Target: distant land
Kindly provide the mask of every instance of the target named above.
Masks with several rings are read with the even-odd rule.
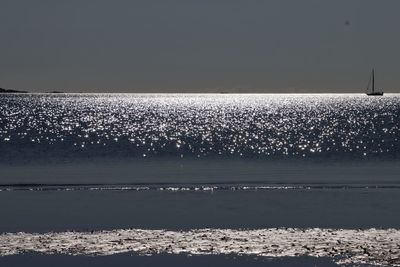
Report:
[[[65,92],[59,91],[50,91],[45,93],[53,93],[54,94],[63,93]]]
[[[19,90],[8,89],[0,88],[0,93],[27,93],[27,91],[23,91]]]
[[[13,89],[8,89],[0,88],[0,93],[28,93],[28,91],[17,90]],[[47,93],[56,94],[63,93],[65,92],[59,91],[48,91],[50,92],[45,92]]]

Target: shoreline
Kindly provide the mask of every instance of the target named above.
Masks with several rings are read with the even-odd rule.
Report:
[[[78,256],[107,256],[130,253],[141,255],[156,255],[165,254],[203,256],[217,255],[221,256],[232,255],[238,255],[267,258],[304,257],[328,258],[337,264],[346,265],[363,265],[363,264],[400,266],[400,251],[398,243],[400,239],[400,229],[379,229],[353,230],[310,228],[306,229],[292,228],[270,228],[268,229],[249,230],[237,229],[200,229],[185,231],[178,231],[135,229],[117,229],[109,231],[100,231],[78,232],[73,231],[61,232],[49,232],[41,234],[20,232],[16,233],[4,233],[0,235],[0,256],[22,255],[27,252],[34,252],[48,255],[59,254]]]
[[[109,256],[98,257],[65,255],[61,254],[46,255],[35,253],[25,253],[27,254],[0,257],[0,265],[9,267],[20,266],[39,266],[44,267],[49,266],[70,267],[68,266],[81,267],[94,266],[98,267],[113,266],[142,266],[151,267],[162,266],[185,267],[189,266],[194,267],[214,266],[223,267],[240,267],[244,266],[249,267],[302,267],[315,266],[334,267],[338,265],[328,258],[320,258],[304,256],[302,257],[288,257],[276,258],[230,255],[213,255],[191,256],[184,254],[173,255],[171,254],[159,254],[150,256],[127,253]]]

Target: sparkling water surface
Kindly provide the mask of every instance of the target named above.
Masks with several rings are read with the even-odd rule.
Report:
[[[0,156],[0,160],[15,160],[27,157],[35,158],[50,156],[76,157],[83,156],[153,157],[162,156],[187,157],[198,157],[317,158],[387,158],[391,159],[400,157],[400,94],[389,94],[382,97],[369,97],[359,94],[342,95],[334,94],[275,95],[271,94],[58,94],[8,94],[0,96],[0,148],[5,152]]]

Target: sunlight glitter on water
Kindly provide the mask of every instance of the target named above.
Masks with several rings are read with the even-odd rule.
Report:
[[[376,155],[393,157],[400,155],[398,141],[400,137],[400,95],[394,94],[379,98],[370,98],[363,95],[324,95],[312,94],[308,95],[228,94],[68,94],[62,95],[33,94],[29,95],[4,95],[0,97],[0,145],[9,145],[9,149],[25,147],[29,148],[53,150],[61,149],[77,154],[82,153],[101,152],[110,155],[117,153],[129,156],[142,157],[153,157],[159,155],[167,155],[199,157],[210,156],[247,157],[316,157],[340,157],[344,155],[356,156],[362,158]]]

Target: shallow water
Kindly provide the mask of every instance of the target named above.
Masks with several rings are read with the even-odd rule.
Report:
[[[338,266],[328,258],[300,257],[267,258],[263,257],[228,255],[209,255],[195,256],[181,255],[161,254],[149,256],[145,256],[128,253],[102,257],[73,256],[63,255],[53,255],[29,254],[0,257],[0,264],[9,267],[30,265],[31,266],[51,267],[56,266],[64,267],[75,266],[81,266],[83,267],[94,266],[98,267],[103,266],[107,267],[112,266],[140,266],[153,267],[164,266],[185,267],[189,266],[196,267],[212,266],[219,267],[238,267],[242,266],[253,267],[274,267],[278,266],[285,267],[298,267],[319,266],[330,267]]]
[[[314,189],[308,190],[235,191],[200,192],[146,191],[28,191],[0,192],[0,207],[2,211],[2,218],[0,225],[0,232],[15,232],[19,231],[36,232],[75,230],[94,230],[128,228],[157,229],[169,229],[174,230],[204,228],[253,228],[288,227],[308,228],[312,227],[357,229],[374,227],[399,228],[400,220],[398,209],[400,202],[398,189]]]

